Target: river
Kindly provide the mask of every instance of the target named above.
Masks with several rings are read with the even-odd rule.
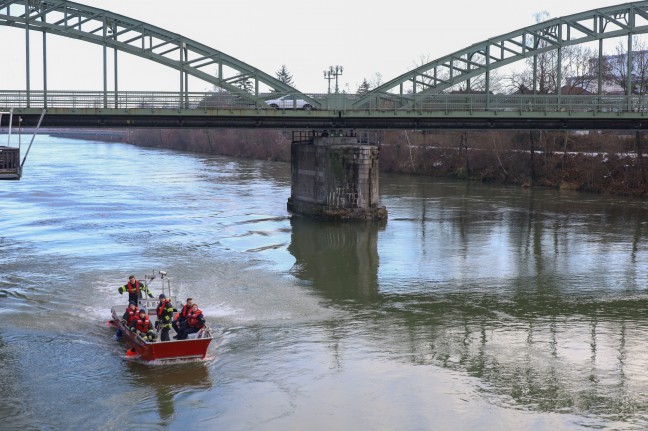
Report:
[[[142,148],[120,143],[80,142],[40,135],[29,154],[22,181],[0,181],[0,430],[181,430],[193,428],[205,430],[515,430],[646,429],[648,425],[648,292],[648,202],[564,191],[495,186],[408,176],[381,174],[381,202],[390,213],[386,224],[339,224],[319,222],[288,214],[285,204],[290,193],[290,167],[286,164]],[[217,335],[205,361],[176,364],[143,364],[125,357],[125,348],[107,325],[110,305],[127,303],[117,290],[132,272],[139,277],[158,269],[167,270],[179,297],[193,296]]]

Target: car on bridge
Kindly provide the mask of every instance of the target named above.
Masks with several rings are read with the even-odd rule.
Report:
[[[276,109],[299,109],[310,110],[314,108],[311,103],[302,99],[295,95],[286,95],[281,97],[273,99],[266,100],[266,104],[270,107]]]

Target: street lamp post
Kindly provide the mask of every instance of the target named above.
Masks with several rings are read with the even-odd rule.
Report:
[[[337,65],[335,66],[330,66],[329,69],[324,71],[324,78],[328,80],[328,93],[331,94],[331,80],[335,78],[335,93],[339,93],[338,76],[342,75],[343,70],[342,66]]]

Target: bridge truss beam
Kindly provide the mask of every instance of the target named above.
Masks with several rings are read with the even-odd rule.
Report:
[[[190,110],[147,110],[85,109],[78,109],[71,113],[69,109],[54,108],[48,110],[43,122],[43,128],[116,128],[120,129],[137,128],[236,128],[257,129],[261,128],[294,130],[299,129],[414,130],[620,130],[643,131],[648,130],[648,119],[629,115],[617,116],[552,116],[538,115],[518,116],[472,115],[468,113],[458,113],[452,116],[432,116],[426,117],[407,115],[376,115],[369,117],[351,114],[341,115],[325,111],[299,112],[282,115],[269,110],[256,110],[252,109],[233,112],[229,110],[213,110],[209,112]],[[19,110],[22,128],[33,128],[37,126],[40,113],[36,108]],[[8,121],[3,118],[0,127],[8,127]]]
[[[299,94],[302,99],[307,100],[315,107],[319,107],[320,102],[300,93],[294,88],[263,72],[229,55],[180,35],[149,24],[104,10],[64,0],[0,0],[0,25],[26,29],[26,49],[29,54],[29,31],[39,31],[43,33],[44,88],[47,88],[46,77],[46,49],[45,34],[52,34],[80,40],[103,46],[104,50],[104,91],[107,91],[106,48],[115,49],[115,91],[117,91],[117,51],[124,52],[153,61],[180,72],[180,93],[188,92],[188,75],[190,75],[262,106],[269,92],[274,97],[283,94]],[[243,91],[239,85],[244,82],[251,83],[252,91]],[[29,56],[27,54],[27,90],[30,86]],[[215,69],[215,73],[206,72],[208,68]]]
[[[590,11],[550,20],[490,39],[473,45],[425,64],[395,78],[367,93],[352,105],[357,108],[364,108],[372,101],[391,96],[410,96],[400,98],[400,104],[407,105],[418,95],[437,94],[466,81],[466,91],[470,92],[470,80],[481,75],[485,76],[485,94],[490,92],[490,72],[518,61],[530,58],[536,59],[539,55],[552,51],[558,51],[559,59],[562,48],[594,41],[623,36],[628,36],[628,63],[630,64],[632,53],[632,36],[648,33],[648,1],[640,1]],[[601,53],[599,48],[599,95],[601,90],[600,80]],[[534,93],[537,91],[534,78]]]

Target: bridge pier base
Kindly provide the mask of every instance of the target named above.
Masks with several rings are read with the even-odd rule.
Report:
[[[291,147],[291,173],[292,177],[291,196],[288,200],[287,206],[289,211],[320,219],[343,221],[379,221],[387,219],[387,209],[383,206],[379,206],[379,186],[378,163],[379,147],[374,143],[370,143],[366,137],[357,137],[354,131],[310,131],[306,132],[294,132]]]

